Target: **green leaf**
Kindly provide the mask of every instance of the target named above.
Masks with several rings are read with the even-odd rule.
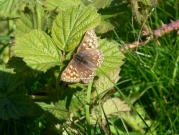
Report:
[[[98,121],[100,117],[103,120],[101,121],[105,121],[105,114],[108,118],[112,116],[117,116],[122,117],[124,115],[124,111],[127,115],[127,112],[131,111],[131,109],[125,102],[120,99],[116,97],[108,99],[101,105],[103,106],[98,105],[93,108],[92,111],[92,115],[91,115],[92,117],[91,118],[93,123],[96,123],[97,119]]]
[[[53,9],[60,10],[64,10],[68,8],[70,8],[74,6],[76,6],[80,4],[80,0],[47,0],[44,2],[44,6],[47,7],[48,10],[55,10]]]
[[[13,70],[14,69],[6,68],[5,65],[0,65],[0,71],[2,72],[6,72],[12,74],[14,73]],[[0,79],[1,79],[1,78],[0,77]]]
[[[103,103],[103,107],[104,111],[107,116],[114,115],[118,115],[118,113],[123,112],[129,112],[131,110],[129,106],[123,101],[120,99],[116,97],[112,98],[111,98],[107,100]]]
[[[99,44],[100,44],[99,48],[102,52],[103,54],[104,60],[100,68],[97,69],[97,72],[98,78],[95,82],[94,85],[96,89],[96,94],[100,95],[101,94],[107,90],[109,90],[114,87],[115,83],[119,80],[120,66],[122,66],[123,62],[124,56],[119,50],[118,45],[118,43],[114,41],[109,41],[105,39],[101,39],[103,40],[99,40]]]
[[[60,101],[54,104],[54,103],[49,104],[42,102],[37,102],[38,106],[39,104],[43,110],[47,111],[52,114],[57,118],[61,120],[66,119],[68,118],[69,114],[68,110],[67,110],[65,105],[65,101]]]
[[[3,63],[7,63],[10,57],[9,56],[9,52],[10,54],[9,49],[10,49],[8,45],[1,45],[0,43],[0,62]]]
[[[103,22],[102,20],[100,24],[96,29],[97,33],[105,33],[114,29],[114,26],[112,25],[113,24],[108,21],[103,20]]]
[[[111,4],[112,0],[95,0],[93,5],[98,8],[105,8],[109,6]]]
[[[17,38],[15,49],[15,52],[16,56],[20,57],[24,58],[23,59],[27,64],[29,66],[34,69],[46,72],[49,68],[60,64],[60,60],[59,55],[56,48],[51,39],[46,33],[41,31],[35,30],[34,30],[20,38],[21,37]]]
[[[30,3],[30,6],[26,7],[26,10],[28,10],[28,12],[24,11],[25,12],[20,12],[20,15],[18,20],[17,18],[16,25],[16,30],[15,32],[16,36],[21,36],[29,32],[33,29],[43,30],[44,31],[46,30],[48,26],[47,27],[48,21],[48,14],[46,13],[45,12],[41,5],[37,4],[31,5]]]
[[[119,75],[120,69],[117,69],[113,70],[105,74],[99,76],[99,78],[95,81],[94,85],[96,89],[93,94],[97,96],[98,95],[105,94],[105,91],[106,93],[108,89],[109,90],[113,88],[115,84],[119,79],[120,78]]]
[[[56,18],[53,24],[52,31],[52,37],[58,48],[64,51],[70,51],[74,49],[80,42],[81,39],[83,35],[86,31],[95,27],[100,23],[100,18],[95,8],[91,6],[86,7],[82,6],[78,6],[80,7],[75,7],[62,11]]]
[[[16,12],[18,8],[19,3],[23,2],[20,0],[0,0],[0,16],[10,16],[16,13]]]
[[[104,60],[101,66],[98,70],[98,73],[102,72],[101,73],[103,74],[114,70],[119,68],[123,63],[124,56],[122,52],[119,50],[118,43],[114,41],[109,41],[105,39],[101,39],[103,40],[99,40],[99,45],[100,43],[99,49],[103,52]]]
[[[100,8],[105,8],[109,6],[111,4],[112,0],[82,0],[82,2],[86,5],[92,4],[94,6],[99,9]]]
[[[19,118],[23,116],[31,115],[34,110],[38,108],[25,94],[25,90],[23,84],[23,80],[18,77],[13,71],[13,69],[8,69],[4,67],[6,66],[0,66],[0,111],[0,119],[6,120],[11,119],[15,119]]]

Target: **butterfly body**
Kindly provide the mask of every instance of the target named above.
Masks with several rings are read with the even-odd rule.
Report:
[[[63,81],[70,82],[78,82],[83,81],[81,82],[87,83],[94,78],[97,67],[99,67],[101,64],[103,60],[102,52],[97,49],[98,45],[97,42],[97,38],[95,33],[94,30],[91,30],[86,32],[82,41],[80,44],[79,48],[78,48],[76,53],[73,55],[72,59],[69,63],[65,70],[62,73],[61,78]]]
[[[85,65],[88,64],[87,60],[86,60],[84,55],[79,53],[79,54],[74,55],[74,60],[77,64],[81,63]]]

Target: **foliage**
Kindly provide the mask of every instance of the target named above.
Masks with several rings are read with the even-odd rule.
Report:
[[[59,55],[56,49],[56,47],[50,37],[45,33],[41,31],[33,30],[35,31],[32,31],[23,36],[19,37],[17,37],[16,41],[15,52],[16,56],[23,57],[25,62],[31,67],[34,69],[36,69],[42,71],[46,71],[50,68],[56,65],[58,65],[60,64]]]
[[[19,77],[15,76],[15,74],[12,69],[8,69],[3,66],[1,66],[0,69],[0,77],[1,75],[0,82],[0,107],[1,111],[0,114],[0,118],[4,120],[13,119],[11,118],[15,119],[19,118],[25,115],[34,115],[36,106],[28,97],[24,95],[25,92],[23,87],[22,86],[22,82]],[[29,111],[30,110],[32,111]]]
[[[150,32],[157,27],[178,18],[178,4],[177,0],[170,0],[161,2],[156,0],[150,1],[136,0],[138,1],[96,0],[33,0],[29,1],[23,0],[0,0],[0,106],[0,134],[14,135],[19,134],[29,135],[46,134],[111,134],[115,135],[122,134],[135,135],[145,134],[149,135],[175,134],[179,133],[178,127],[179,123],[178,109],[179,67],[179,40],[175,31],[157,39],[152,40],[144,46],[132,51],[121,52],[121,45],[134,41],[142,41],[146,36],[142,35],[142,31]],[[60,80],[60,76],[75,52],[81,41],[85,32],[91,29],[95,29],[98,37],[99,49],[102,52],[104,60],[101,66],[97,70],[97,75],[89,84],[77,83],[65,83]]]
[[[0,15],[3,16],[1,15],[5,16],[4,15],[6,16],[14,14],[15,12],[12,11],[15,10],[16,11],[18,9],[19,1],[21,4],[20,0],[1,0],[0,3]]]
[[[80,4],[80,0],[72,0],[74,1],[70,0],[59,0],[61,1],[53,0],[46,0],[44,3],[45,7],[49,10],[54,10],[54,9],[58,11],[67,9],[68,8],[75,7],[73,6],[78,6]]]
[[[99,24],[100,18],[95,8],[91,6],[86,7],[82,6],[78,7],[76,7],[60,12],[62,13],[58,15],[55,20],[52,27],[52,37],[58,48],[64,51],[70,51],[76,47],[79,43],[83,34],[88,30],[93,28]]]

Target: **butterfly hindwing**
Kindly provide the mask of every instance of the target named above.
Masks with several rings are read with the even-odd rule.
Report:
[[[68,65],[62,73],[61,78],[63,81],[68,82],[78,82],[83,81],[81,82],[87,83],[95,77],[97,67],[99,67],[103,61],[103,57],[102,52],[97,49],[98,46],[97,37],[94,30],[90,30],[86,32],[78,48],[76,53],[74,54],[72,59],[69,63]]]
[[[95,32],[92,28],[92,30],[87,31],[84,36],[81,42],[77,51],[78,52],[82,50],[92,49],[92,48],[96,49],[98,46],[97,37]]]
[[[97,49],[87,49],[89,50],[84,50],[79,52],[79,53],[83,59],[85,59],[86,63],[86,67],[87,66],[90,68],[96,68],[100,66],[103,60],[103,56],[101,52],[102,51],[100,51]]]
[[[85,83],[87,83],[94,78],[95,74],[95,68],[91,68],[88,66],[80,62],[78,65],[77,70],[78,73],[80,77],[80,80]]]
[[[75,64],[74,60],[71,60],[68,65],[62,73],[61,77],[62,81],[69,82],[79,82],[80,80],[80,76],[77,69],[77,67],[78,69],[77,64]]]

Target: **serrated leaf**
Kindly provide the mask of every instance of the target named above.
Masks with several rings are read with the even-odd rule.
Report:
[[[107,116],[114,115],[115,115],[120,112],[129,112],[131,110],[129,106],[123,101],[120,99],[116,97],[112,98],[111,98],[107,100],[103,103],[103,107],[104,111]]]
[[[84,4],[88,5],[91,4],[97,8],[105,8],[109,6],[111,4],[112,0],[82,0]]]
[[[18,6],[21,1],[22,0],[0,0],[0,16],[12,16],[10,15],[15,14],[18,8]]]
[[[98,71],[102,71],[103,73],[101,74],[106,73],[119,68],[123,63],[124,56],[122,52],[119,50],[118,43],[114,41],[109,41],[105,39],[101,39],[103,40],[99,40],[99,44],[100,44],[99,48],[102,52],[104,57],[104,60],[101,66],[98,70]]]
[[[34,69],[42,71],[46,71],[50,68],[60,64],[60,58],[56,48],[51,39],[46,33],[41,31],[35,30],[34,30],[22,37],[18,37],[16,41],[15,50],[15,52],[16,56],[20,57],[24,58],[23,59],[27,64],[29,66]]]
[[[123,101],[120,99],[116,97],[108,99],[101,105],[103,106],[98,105],[93,108],[92,111],[91,119],[93,120],[93,123],[95,123],[97,119],[101,117],[102,121],[106,120],[105,119],[105,114],[108,118],[112,116],[117,116],[122,117],[124,112],[125,112],[125,113],[130,111],[131,110],[129,106]]]
[[[104,94],[106,94],[102,92],[106,92],[104,91],[109,90],[113,88],[115,84],[119,79],[120,78],[119,75],[120,69],[116,69],[114,70],[113,70],[105,74],[99,76],[99,77],[94,83],[94,85],[96,89],[96,91],[94,91],[93,95],[98,96],[96,95]]]
[[[85,97],[86,99],[86,91],[79,91],[77,92],[73,95],[73,96],[71,100],[70,107],[70,111],[73,116],[76,116],[79,110],[83,110],[84,106],[86,102]]]
[[[3,36],[3,35],[7,36],[8,31],[7,26],[8,28],[8,21],[1,21],[0,30],[0,35]],[[2,43],[2,38],[0,39],[1,41]]]
[[[95,0],[93,4],[96,8],[105,8],[109,6],[111,4],[112,0]]]
[[[61,120],[63,119],[67,119],[67,118],[69,115],[68,109],[67,111],[65,104],[65,101],[60,101],[54,104],[53,103],[49,104],[42,102],[37,102],[38,106],[39,104],[43,110],[47,111],[52,114],[57,118]]]
[[[1,45],[0,43],[0,62],[3,63],[7,63],[10,57],[9,56],[9,46],[5,45]]]
[[[14,74],[13,69],[9,68],[6,68],[5,65],[0,65],[0,71],[2,72],[6,72],[11,74],[12,73],[13,75],[13,72]]]
[[[47,16],[48,16],[45,12],[41,5],[37,4],[32,5],[28,7],[26,7],[26,11],[28,8],[28,12],[20,12],[19,17],[16,21],[16,30],[15,32],[16,36],[21,36],[29,32],[33,29],[36,29],[45,31],[47,27]]]
[[[37,106],[34,104],[32,102],[25,94],[25,90],[23,86],[23,80],[20,79],[13,71],[13,69],[8,69],[4,67],[6,66],[0,66],[0,111],[0,119],[6,120],[11,119],[16,119],[23,116],[27,115],[31,115],[31,114]]]
[[[75,7],[62,11],[56,18],[53,24],[52,29],[52,37],[58,48],[64,51],[70,51],[74,49],[80,42],[81,39],[83,35],[86,31],[95,27],[99,24],[100,20],[100,18],[95,8],[91,6],[86,7],[82,6],[78,6],[80,7]]]
[[[99,95],[107,90],[110,90],[115,84],[119,79],[120,65],[121,67],[123,63],[124,55],[119,51],[118,44],[114,41],[109,41],[105,39],[101,39],[103,40],[99,40],[100,45],[99,48],[102,52],[103,54],[104,60],[100,68],[97,69],[98,80],[95,81],[94,85],[96,89],[96,91],[95,96],[97,94]]]
[[[47,0],[44,2],[44,6],[47,7],[48,10],[52,10],[56,9],[57,11],[60,10],[64,10],[71,7],[76,6],[80,4],[80,0]]]
[[[96,28],[97,33],[105,33],[114,29],[114,27],[110,22],[106,21],[102,20],[104,21],[101,21],[100,25]]]

